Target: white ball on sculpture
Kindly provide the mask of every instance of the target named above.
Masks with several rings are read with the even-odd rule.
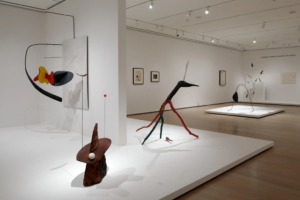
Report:
[[[89,155],[89,159],[92,160],[96,159],[95,158],[95,154],[94,153],[90,153]]]

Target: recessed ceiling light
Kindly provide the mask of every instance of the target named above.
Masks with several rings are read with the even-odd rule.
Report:
[[[253,41],[254,45],[256,43],[256,39],[254,39]]]
[[[213,38],[211,42],[214,43],[215,41]]]
[[[152,9],[153,9],[154,3],[155,2],[151,1],[150,2],[149,8]]]
[[[207,7],[205,13],[205,14],[209,14],[209,7]]]
[[[192,15],[192,11],[191,10],[188,14],[187,12],[187,17],[190,17]]]

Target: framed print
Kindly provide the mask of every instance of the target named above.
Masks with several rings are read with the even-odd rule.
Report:
[[[136,85],[143,85],[144,83],[144,69],[142,68],[133,68],[133,84]]]
[[[219,73],[219,85],[221,86],[225,86],[226,84],[226,71],[224,70],[220,70]]]
[[[157,71],[151,71],[151,82],[159,82],[160,80],[160,73]]]

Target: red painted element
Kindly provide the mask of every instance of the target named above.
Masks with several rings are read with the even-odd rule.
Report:
[[[52,86],[54,83],[54,73],[53,70],[49,76],[46,72],[45,77],[50,83]]]
[[[175,114],[176,112],[177,117],[178,116],[186,130],[190,133],[189,134],[194,136],[198,138],[198,135],[193,134],[187,127],[184,122],[180,115],[178,114],[171,101],[170,99],[169,101],[169,105],[170,103],[171,109],[172,109]]]
[[[160,115],[165,108],[166,104],[170,104],[172,111],[178,116],[186,130],[188,131],[190,135],[194,135],[193,136],[198,138],[198,136],[194,134],[188,129],[180,115],[179,115],[173,105],[171,100],[167,100],[163,103],[162,108],[158,114],[155,118],[151,123],[150,125],[142,127],[136,130],[138,131],[144,128],[149,128],[156,120]]]
[[[106,93],[105,95],[104,93],[104,97],[107,97]]]
[[[35,76],[34,81],[38,81],[38,78],[40,73],[40,69],[39,72],[39,73],[36,77]]]
[[[136,79],[137,78],[140,76],[136,75]]]
[[[167,101],[165,101],[162,106],[162,109],[160,111],[151,123],[147,126],[142,127],[136,130],[136,132],[137,132],[142,129],[144,128],[148,128],[153,124],[163,111],[165,108],[166,103],[167,105]]]

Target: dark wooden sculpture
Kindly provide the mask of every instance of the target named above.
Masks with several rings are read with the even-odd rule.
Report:
[[[91,143],[90,143],[85,146],[78,152],[77,156],[77,160],[81,162],[87,163],[86,167],[83,184],[85,186],[89,186],[100,183],[105,176],[107,172],[107,168],[105,155],[104,155],[107,150],[110,146],[111,144],[111,140],[107,138],[104,138],[98,139],[98,124],[96,124],[94,128],[92,139]]]

